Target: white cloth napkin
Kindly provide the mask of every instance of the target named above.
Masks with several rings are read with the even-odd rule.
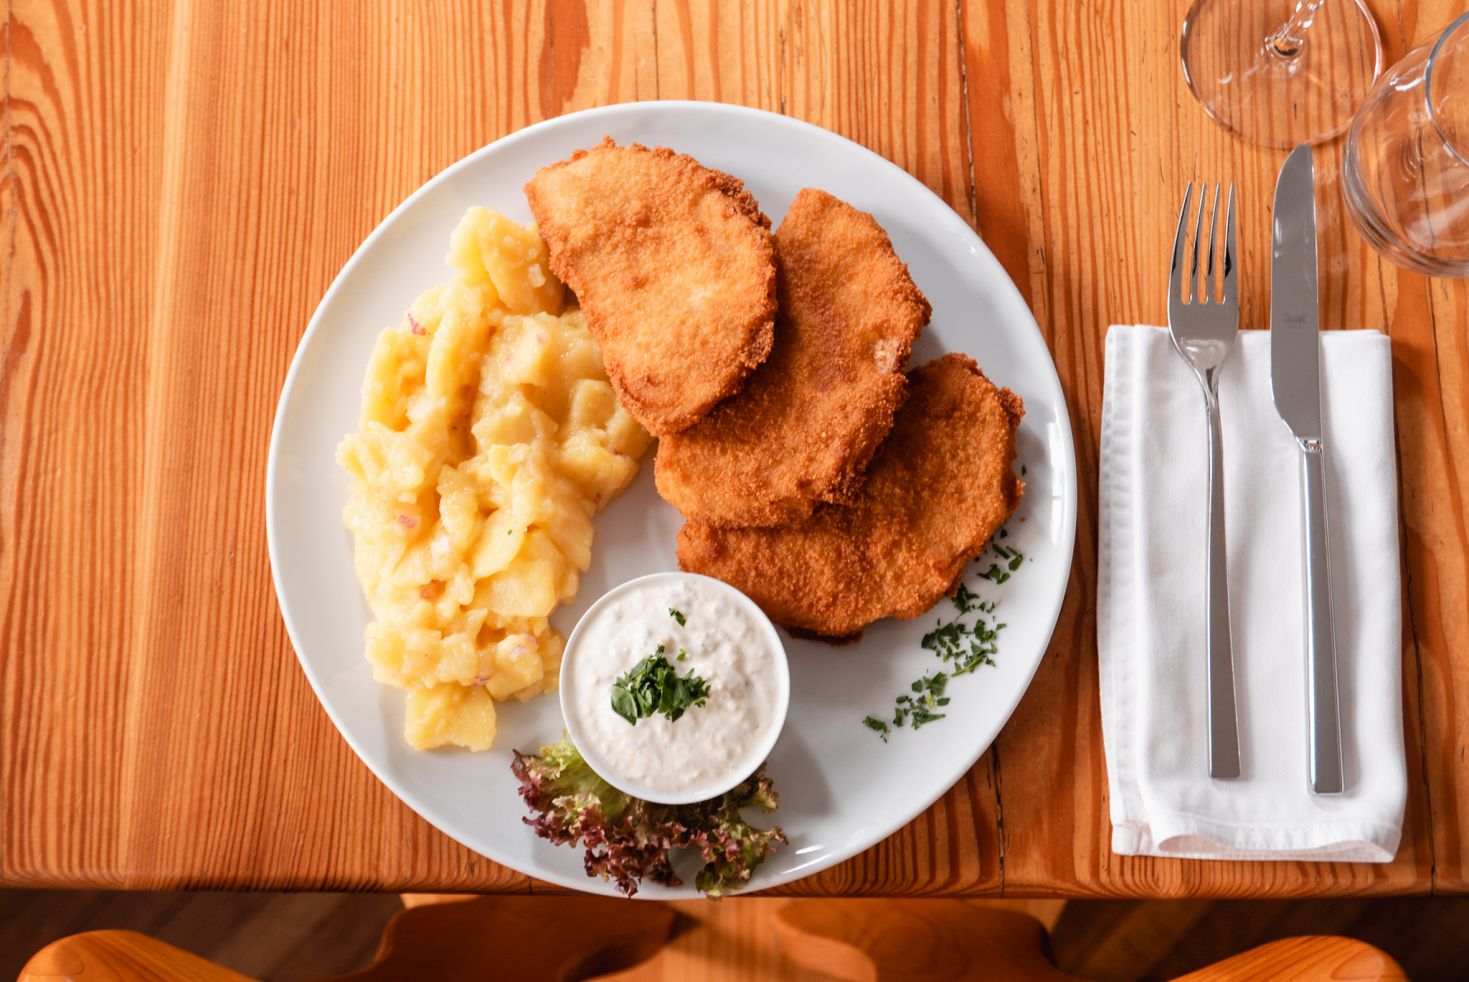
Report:
[[[1322,342],[1322,388],[1333,599],[1347,792],[1334,798],[1308,792],[1298,450],[1272,403],[1268,332],[1242,331],[1221,375],[1229,573],[1242,777],[1215,782],[1207,775],[1204,640],[1206,440],[1201,389],[1162,328],[1113,326],[1107,335],[1100,468],[1098,620],[1101,704],[1115,853],[1219,859],[1294,859],[1390,862],[1399,845],[1406,789],[1400,686],[1401,626],[1397,492],[1389,338],[1374,331],[1325,332]]]

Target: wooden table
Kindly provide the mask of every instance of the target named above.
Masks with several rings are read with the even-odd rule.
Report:
[[[138,2],[10,0],[4,33],[3,378],[0,400],[0,883],[8,885],[526,891],[541,885],[478,857],[421,822],[358,763],[314,699],[286,638],[268,575],[263,495],[267,443],[279,388],[309,316],[338,269],[381,218],[421,183],[471,150],[537,120],[596,104],[662,97],[734,101],[806,118],[862,142],[917,175],[976,225],[1028,298],[1054,355],[1070,403],[1082,490],[1075,568],[1055,638],[1027,696],[991,751],[936,807],[867,854],[791,887],[788,893],[1145,896],[1465,892],[1469,887],[1469,715],[1469,512],[1468,285],[1406,275],[1380,260],[1345,222],[1333,184],[1321,195],[1325,323],[1389,329],[1393,338],[1406,597],[1402,654],[1410,789],[1403,843],[1393,864],[1211,863],[1122,858],[1110,853],[1095,654],[1096,479],[1104,332],[1110,322],[1164,322],[1166,263],[1181,189],[1190,177],[1231,176],[1240,183],[1246,324],[1266,325],[1269,196],[1283,154],[1246,145],[1210,123],[1185,89],[1175,55],[1184,2],[946,0],[908,5],[632,0],[588,8],[573,0],[522,3]],[[1463,0],[1375,0],[1390,61],[1452,19]],[[1324,180],[1334,183],[1339,143],[1321,155]]]

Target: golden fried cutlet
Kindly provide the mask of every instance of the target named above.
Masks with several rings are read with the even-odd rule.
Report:
[[[608,138],[602,145],[541,169],[524,188],[549,254],[551,270],[571,287],[600,346],[608,374],[624,405],[650,432],[661,436],[687,427],[736,390],[770,352],[776,306],[775,270],[769,222],[740,181],[666,148],[618,147]]]
[[[849,639],[878,618],[915,618],[955,588],[963,569],[1015,509],[1024,487],[1012,472],[1016,430],[1024,411],[1020,398],[995,386],[967,355],[949,354],[910,373],[910,393],[856,500],[850,505],[823,505],[804,521],[787,527],[722,529],[698,522],[687,522],[678,536],[678,557],[682,569],[714,576],[746,592],[778,624],[829,639]]]
[[[762,526],[788,524],[808,516],[818,501],[850,501],[877,449],[890,430],[905,393],[905,370],[913,341],[929,319],[930,308],[880,225],[869,215],[818,189],[801,190],[775,235],[779,312],[774,345],[768,360],[750,376],[743,388],[691,427],[660,441],[655,470],[659,493],[690,519],[717,526]]]

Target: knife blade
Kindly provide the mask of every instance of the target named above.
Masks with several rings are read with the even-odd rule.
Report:
[[[1310,145],[1302,145],[1290,153],[1278,177],[1272,225],[1271,345],[1271,377],[1274,402],[1278,412],[1297,439],[1320,440],[1318,283],[1313,159]]]
[[[1271,363],[1272,390],[1277,411],[1295,438],[1300,459],[1304,644],[1307,680],[1308,782],[1313,794],[1341,794],[1344,790],[1340,711],[1329,573],[1330,568],[1324,461],[1325,452],[1320,407],[1320,345],[1313,161],[1311,148],[1304,144],[1290,153],[1278,178],[1272,225]]]

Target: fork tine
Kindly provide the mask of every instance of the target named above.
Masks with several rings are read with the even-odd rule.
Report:
[[[1206,271],[1202,287],[1202,302],[1206,304],[1214,302],[1215,292],[1215,254],[1217,237],[1216,233],[1220,192],[1220,187],[1216,184],[1211,211]],[[1203,202],[1201,198],[1200,208],[1202,213]]]
[[[1182,295],[1182,263],[1187,219],[1190,205],[1193,185],[1189,181],[1179,215],[1171,262],[1169,287],[1171,301],[1177,302]]]
[[[1225,303],[1236,303],[1238,299],[1238,285],[1236,273],[1236,235],[1235,190],[1232,182],[1228,194],[1225,237],[1225,247],[1223,259],[1223,299]]]
[[[1185,302],[1195,302],[1199,289],[1198,273],[1199,267],[1199,243],[1202,232],[1202,221],[1208,194],[1208,182],[1204,182],[1201,186],[1201,191],[1191,250],[1191,261],[1189,277],[1189,289],[1185,296]]]

